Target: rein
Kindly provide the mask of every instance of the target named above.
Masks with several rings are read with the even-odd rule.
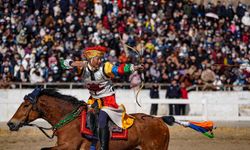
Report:
[[[37,127],[47,138],[52,139],[54,138],[55,134],[56,131],[60,128],[64,126],[72,121],[78,117],[79,117],[79,116],[83,110],[83,104],[79,104],[81,105],[78,105],[76,109],[75,109],[70,113],[65,116],[65,117],[52,127],[51,128],[47,128],[34,124],[29,124],[31,123],[25,124],[23,125],[26,126]],[[46,132],[44,131],[46,130],[52,130],[53,132],[51,136]]]
[[[34,124],[24,124],[24,126],[37,127],[47,138],[52,139],[53,139],[55,134],[55,129],[54,131],[53,127],[49,128],[47,128]],[[45,130],[53,130],[53,132],[51,136],[49,135],[47,134],[49,133],[45,132]]]

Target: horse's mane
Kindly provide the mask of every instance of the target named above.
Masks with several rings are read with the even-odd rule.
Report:
[[[39,97],[43,95],[45,95],[57,98],[58,99],[68,102],[74,105],[79,105],[77,104],[83,103],[76,98],[76,97],[68,95],[64,95],[60,93],[55,89],[44,89],[40,92]]]

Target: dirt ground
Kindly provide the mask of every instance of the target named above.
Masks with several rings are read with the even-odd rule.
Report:
[[[170,132],[171,136],[169,150],[250,150],[250,124],[247,124],[243,126],[227,126],[229,125],[224,126],[222,125],[218,126],[214,133],[216,137],[214,139],[210,139],[197,132],[190,129],[176,126],[170,128]],[[42,147],[47,147],[55,145],[55,140],[50,140],[48,139],[36,129],[31,129],[30,127],[24,128],[17,132],[10,132],[6,126],[0,123],[0,150],[38,150]]]

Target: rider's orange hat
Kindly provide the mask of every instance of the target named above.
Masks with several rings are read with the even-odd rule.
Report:
[[[103,57],[103,55],[107,52],[107,48],[102,46],[96,46],[92,47],[88,47],[84,49],[86,50],[83,51],[84,58],[85,57],[88,59],[95,57]]]

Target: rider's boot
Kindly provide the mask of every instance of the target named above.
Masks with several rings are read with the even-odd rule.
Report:
[[[90,146],[90,150],[96,150],[96,147],[94,146]]]
[[[101,150],[108,150],[109,148],[109,127],[107,126],[103,128],[100,128],[99,131],[99,136],[101,148]]]

